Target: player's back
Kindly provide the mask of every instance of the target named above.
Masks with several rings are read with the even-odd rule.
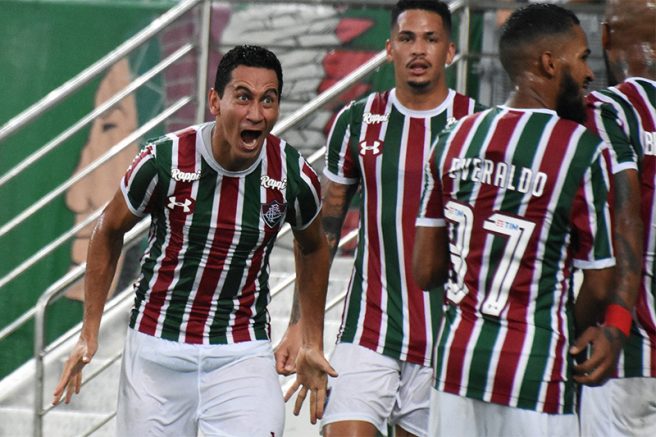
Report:
[[[452,270],[447,287],[447,297],[452,304],[446,315],[446,326],[438,341],[436,375],[441,390],[457,393],[466,390],[492,402],[553,413],[572,412],[573,396],[565,386],[571,360],[567,353],[572,322],[567,280],[572,264],[585,268],[603,268],[613,265],[609,212],[607,203],[609,151],[606,144],[577,123],[559,118],[552,110],[528,110],[497,107],[465,118],[440,138],[431,158],[441,190],[445,217],[449,223]]]

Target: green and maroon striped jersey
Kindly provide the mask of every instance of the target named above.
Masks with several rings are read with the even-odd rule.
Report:
[[[420,198],[423,170],[431,144],[437,135],[449,122],[474,112],[475,101],[451,90],[442,104],[432,110],[418,111],[405,108],[396,98],[394,89],[383,93],[374,93],[362,100],[350,104],[339,113],[329,137],[324,174],[333,181],[344,184],[362,184],[362,201],[360,207],[359,238],[353,271],[346,300],[338,341],[358,344],[390,357],[426,366],[430,365],[434,335],[439,325],[442,299],[434,294],[423,293],[413,280],[411,270],[412,249],[414,242],[414,221]]]
[[[136,285],[135,303],[131,313],[130,326],[146,334],[185,343],[222,344],[269,338],[269,317],[266,309],[270,298],[268,285],[269,257],[279,229],[286,220],[295,230],[307,227],[316,217],[320,209],[320,187],[317,175],[297,151],[276,136],[268,135],[256,162],[248,169],[237,172],[226,171],[215,159],[211,150],[211,130],[215,123],[207,123],[162,137],[149,144],[138,154],[122,180],[121,188],[129,208],[137,217],[150,213],[152,220],[148,245],[142,261],[141,274]]]
[[[641,189],[641,216],[643,223],[643,265],[641,286],[636,304],[632,329],[619,362],[617,377],[656,377],[656,202],[654,189],[656,185],[656,81],[640,78],[630,78],[618,86],[591,93],[588,97],[589,107],[592,111],[588,112],[588,126],[613,146],[618,156],[619,166],[615,171],[638,167],[640,175]]]
[[[577,123],[559,118],[554,111],[516,109],[500,106],[465,118],[442,134],[434,148],[426,168],[424,189],[416,226],[448,226],[451,258],[446,294],[449,303],[436,341],[435,366],[435,387],[439,390],[488,402],[553,414],[573,413],[575,390],[572,375],[573,362],[568,350],[574,332],[572,296],[569,279],[572,268],[595,269],[614,266],[610,214],[607,197],[610,184],[611,151],[608,145]]]

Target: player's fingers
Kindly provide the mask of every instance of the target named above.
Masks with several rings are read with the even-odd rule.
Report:
[[[323,389],[318,389],[317,392],[316,406],[317,412],[317,419],[322,419],[325,405],[326,395],[326,391]]]
[[[579,354],[587,348],[588,344],[593,340],[594,334],[593,328],[588,328],[584,333],[575,340],[573,345],[570,348],[570,354],[575,355]]]
[[[325,373],[332,377],[337,377],[338,375],[338,373],[336,371],[330,364],[326,359],[325,362],[323,364],[322,368]]]
[[[297,390],[300,384],[298,381],[299,380],[295,380],[291,387],[289,388],[285,394],[284,399],[284,400],[286,403]]]
[[[74,377],[74,392],[75,394],[79,394],[81,386],[82,378],[82,377],[81,373],[77,373]]]
[[[297,396],[294,408],[293,414],[297,416],[299,415],[302,405],[306,397],[307,393],[307,389],[304,385],[300,390]]]
[[[316,400],[317,402],[316,390],[311,390],[310,393],[310,420],[313,425],[316,424],[317,418],[317,409]]]

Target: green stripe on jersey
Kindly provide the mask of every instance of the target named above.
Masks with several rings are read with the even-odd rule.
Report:
[[[387,356],[397,357],[401,351],[404,331],[403,323],[399,327],[396,323],[404,321],[403,309],[404,305],[402,295],[404,287],[402,285],[399,266],[400,261],[398,252],[397,235],[403,229],[398,229],[396,220],[398,212],[402,205],[398,204],[398,181],[400,169],[400,163],[405,160],[400,157],[402,137],[405,123],[410,123],[410,117],[406,118],[393,106],[385,135],[384,153],[382,153],[381,184],[378,188],[380,195],[380,221],[381,239],[379,243],[383,252],[384,272],[386,278],[380,278],[387,282],[387,290],[383,289],[382,292],[387,294],[386,299],[381,295],[381,307],[387,314],[387,320],[381,320],[382,332],[385,336],[384,347],[382,353]]]

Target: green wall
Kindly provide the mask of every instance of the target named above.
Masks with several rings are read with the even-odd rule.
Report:
[[[63,83],[99,59],[145,26],[171,6],[172,2],[103,1],[0,1],[0,119],[0,126]],[[69,177],[73,173],[90,130],[86,128],[52,152],[45,159],[24,171],[0,189],[0,225],[4,224]],[[47,112],[27,128],[0,143],[0,175],[4,173],[93,109],[95,92],[100,82],[98,78],[62,103]],[[5,275],[43,246],[71,227],[74,218],[61,195],[37,214],[0,239],[0,277]],[[0,330],[32,306],[51,283],[67,272],[70,266],[70,243],[62,247],[21,276],[0,289]],[[33,322],[0,343],[0,379],[32,355]],[[50,341],[81,320],[81,303],[61,298],[48,313],[48,332]],[[158,43],[151,43],[130,57],[130,63],[143,72],[159,59]],[[161,97],[151,88],[137,94],[139,119],[149,118],[153,109],[159,105]]]

